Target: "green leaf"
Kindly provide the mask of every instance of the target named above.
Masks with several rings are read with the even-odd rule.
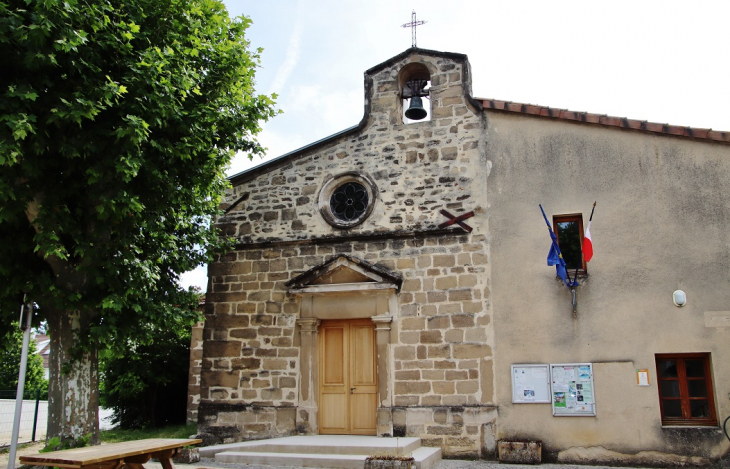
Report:
[[[232,19],[218,0],[193,0],[172,3],[148,0],[78,2],[50,0],[0,3],[8,41],[0,40],[0,55],[14,66],[3,69],[0,109],[0,242],[0,325],[7,328],[15,316],[18,296],[26,292],[38,302],[40,318],[59,319],[78,312],[83,329],[76,341],[60,345],[79,352],[101,347],[114,352],[153,343],[160,328],[185,328],[198,317],[195,297],[178,286],[178,275],[208,261],[231,244],[219,236],[210,222],[218,214],[221,194],[228,186],[224,171],[236,152],[263,153],[255,137],[263,122],[276,115],[273,98],[255,92],[255,73],[261,52],[251,48],[245,34],[250,21],[246,18]]]

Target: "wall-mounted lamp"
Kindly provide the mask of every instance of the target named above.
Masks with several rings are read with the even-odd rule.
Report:
[[[676,306],[681,307],[685,306],[687,301],[686,294],[683,290],[677,290],[673,292],[673,301]]]

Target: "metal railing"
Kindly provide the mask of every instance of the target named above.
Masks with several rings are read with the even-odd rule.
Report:
[[[48,408],[48,404],[47,400],[41,400],[41,397],[46,398],[47,396],[41,394],[41,390],[30,390],[25,393],[23,401],[22,408],[18,443],[34,442],[45,437],[47,424]],[[15,407],[16,390],[0,390],[0,448],[9,446],[11,442]]]

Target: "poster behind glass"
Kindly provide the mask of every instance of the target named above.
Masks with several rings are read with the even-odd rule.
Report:
[[[554,416],[596,416],[596,410],[592,363],[575,363],[573,364],[550,364],[552,409]]]

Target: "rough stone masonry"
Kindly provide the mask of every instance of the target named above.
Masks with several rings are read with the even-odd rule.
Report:
[[[318,397],[317,329],[322,320],[366,316],[377,322],[378,358],[377,435],[421,437],[425,445],[442,446],[445,456],[484,457],[494,452],[496,416],[492,354],[493,338],[486,208],[485,118],[479,104],[471,98],[470,69],[464,55],[412,49],[365,72],[365,115],[359,125],[232,178],[232,188],[225,194],[225,214],[216,221],[223,234],[237,238],[237,248],[209,265],[209,292],[206,299],[201,371],[198,419],[201,431],[225,442],[318,432]],[[356,225],[338,226],[329,203],[334,192],[346,182],[356,182],[368,191],[368,209]],[[430,82],[430,121],[403,123],[403,91],[409,78],[425,76]],[[314,280],[294,292],[292,281],[339,258],[348,280],[337,284],[337,293],[327,292]],[[470,234],[457,225],[439,228],[448,219],[439,212],[444,209],[456,216],[472,211],[476,214],[466,221],[473,230]],[[379,278],[397,279],[387,285],[378,283]]]

